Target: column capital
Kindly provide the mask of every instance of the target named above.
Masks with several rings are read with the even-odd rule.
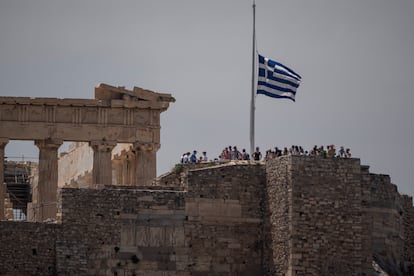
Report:
[[[39,140],[35,140],[35,144],[39,149],[42,148],[58,148],[63,144],[63,140],[62,139],[46,138],[48,139]]]
[[[117,145],[117,142],[115,141],[111,141],[95,140],[89,142],[89,146],[95,151],[106,151],[111,152],[113,148]]]
[[[132,144],[132,149],[133,151],[148,152],[156,152],[159,150],[160,146],[160,144],[158,143],[148,143],[136,142]]]

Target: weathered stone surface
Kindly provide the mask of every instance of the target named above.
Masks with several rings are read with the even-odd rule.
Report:
[[[56,248],[55,244],[61,225],[34,223],[30,223],[6,221],[1,221],[0,224],[0,274],[3,275],[56,275]]]
[[[387,176],[370,174],[367,166],[361,166],[358,159],[328,159],[290,156],[270,161],[265,165],[244,163],[191,169],[183,174],[184,182],[168,181],[167,187],[157,186],[140,187],[106,186],[101,189],[64,188],[59,192],[58,224],[0,222],[0,263],[2,275],[29,275],[33,274],[50,275],[364,275],[373,274],[372,259],[375,254],[379,263],[387,265],[383,270],[388,272],[411,271],[414,252],[412,198],[400,195]],[[178,187],[172,187],[170,183],[177,183]]]
[[[104,84],[100,84],[95,90],[96,99],[67,99],[45,98],[9,97],[0,97],[0,137],[8,138],[14,140],[42,140],[50,138],[72,141],[115,140],[121,143],[133,143],[138,141],[149,143],[159,143],[159,114],[169,108],[169,103],[176,101],[171,95],[158,93],[136,88],[132,91]],[[102,96],[105,92],[108,96]],[[147,96],[142,96],[143,92]]]
[[[277,196],[273,206],[280,208],[271,216],[275,261],[278,276],[286,274],[294,275],[334,275],[369,274],[372,269],[370,265],[372,254],[371,250],[362,246],[366,235],[362,206],[362,199],[361,172],[355,169],[361,167],[358,159],[329,159],[291,156],[278,159],[274,161],[279,168],[273,171],[271,163],[268,165],[269,191]],[[313,264],[305,267],[304,263]],[[279,251],[279,243],[283,250]]]

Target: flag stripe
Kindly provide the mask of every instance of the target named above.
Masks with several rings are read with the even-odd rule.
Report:
[[[258,86],[269,87],[267,88],[278,90],[282,92],[289,92],[295,94],[296,94],[296,91],[297,90],[286,87],[281,86],[278,84],[273,83],[273,84],[268,82],[259,80],[258,82]]]
[[[289,85],[295,88],[299,87],[299,83],[301,83],[295,79],[290,78],[285,76],[279,75],[274,75],[273,72],[264,70],[264,69],[259,67],[259,79],[262,78],[271,80]]]
[[[265,86],[262,90],[260,86],[258,86],[257,94],[262,94],[270,97],[277,98],[283,98],[292,99],[290,100],[295,101],[295,95],[291,95],[293,94],[287,92],[273,93],[268,92],[268,88],[267,90]]]
[[[282,64],[259,55],[259,68],[258,73],[257,94],[263,94],[271,97],[278,98],[287,98],[295,101],[296,90],[299,86],[301,80],[301,76]]]
[[[285,71],[289,74],[295,76],[293,77],[300,81],[301,77],[301,76],[293,71],[293,70],[282,64],[264,57],[262,57],[267,63],[270,68],[278,68]]]

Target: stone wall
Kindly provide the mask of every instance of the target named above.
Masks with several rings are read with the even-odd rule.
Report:
[[[188,169],[178,182],[171,176],[158,182],[167,186],[106,186],[100,189],[63,188],[59,193],[57,224],[35,223],[0,222],[0,274],[13,275],[244,275],[371,275],[373,254],[412,262],[414,255],[414,210],[411,197],[400,196],[388,176],[370,174],[367,166],[361,166],[359,159],[325,159],[316,157],[288,156],[268,161],[266,165],[253,162],[235,162],[209,167]]]
[[[193,170],[188,172],[187,191],[157,187],[127,187],[111,186],[100,190],[71,188],[62,189],[60,196],[58,232],[49,239],[55,243],[55,261],[54,272],[61,275],[157,275],[209,275],[213,274],[262,275],[266,266],[268,255],[263,225],[265,173],[264,166],[234,165],[222,166]],[[8,233],[12,240],[18,233]],[[54,273],[43,273],[50,276]]]
[[[270,270],[276,275],[284,275],[288,270],[289,265],[290,249],[292,242],[291,224],[292,222],[292,212],[291,208],[292,200],[291,178],[289,172],[289,165],[286,159],[282,163],[280,159],[275,159],[267,162],[266,170],[267,180],[267,191],[270,226],[270,230],[271,236],[270,240],[271,248],[270,248],[273,253],[271,264],[272,269]]]
[[[268,179],[272,183],[268,184],[269,193],[275,193],[276,203],[272,202],[279,209],[271,214],[274,260],[278,275],[352,275],[365,273],[368,275],[371,271],[370,267],[372,256],[370,249],[365,247],[364,241],[367,237],[362,209],[363,188],[361,184],[361,166],[358,159],[329,159],[295,156],[279,158],[267,164]]]
[[[258,165],[239,164],[233,165],[229,164],[215,167],[191,170],[188,173],[188,189],[186,201],[186,208],[187,222],[185,226],[186,230],[186,235],[190,249],[190,267],[191,275],[264,275],[269,252],[265,249],[266,239],[265,239],[263,222],[264,214],[265,170],[264,166]]]
[[[63,189],[61,210],[62,216],[61,222],[63,227],[59,243],[56,248],[57,254],[57,271],[62,274],[69,273],[76,275],[88,274],[93,275],[148,275],[162,271],[174,271],[179,270],[181,257],[187,249],[185,245],[184,234],[184,192],[125,189],[117,189],[113,187],[109,189],[96,190],[88,189]]]
[[[402,260],[404,251],[404,242],[403,209],[403,204],[402,199],[397,189],[396,185],[392,184],[389,175],[381,175],[371,174],[371,187],[370,214],[372,218],[372,241],[373,253],[385,260]]]
[[[0,225],[0,275],[56,275],[56,256],[55,245],[57,233],[59,232],[60,226],[55,224],[33,223],[24,222],[2,221]]]
[[[179,187],[183,188],[185,187],[185,183],[187,183],[187,172],[185,171],[171,171],[173,172],[168,172],[156,178],[157,179],[153,182],[154,186],[162,186],[163,188],[168,187]]]
[[[412,197],[405,195],[401,198],[403,199],[403,208],[404,212],[403,215],[404,237],[404,254],[403,258],[405,261],[414,262],[414,210]]]

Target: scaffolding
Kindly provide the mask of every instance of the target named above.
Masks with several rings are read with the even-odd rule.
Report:
[[[23,162],[11,161],[5,160],[4,165],[4,183],[6,183],[6,187],[8,195],[13,207],[14,220],[26,220],[27,214],[27,204],[32,201],[31,189],[30,184],[30,178],[31,162]]]

